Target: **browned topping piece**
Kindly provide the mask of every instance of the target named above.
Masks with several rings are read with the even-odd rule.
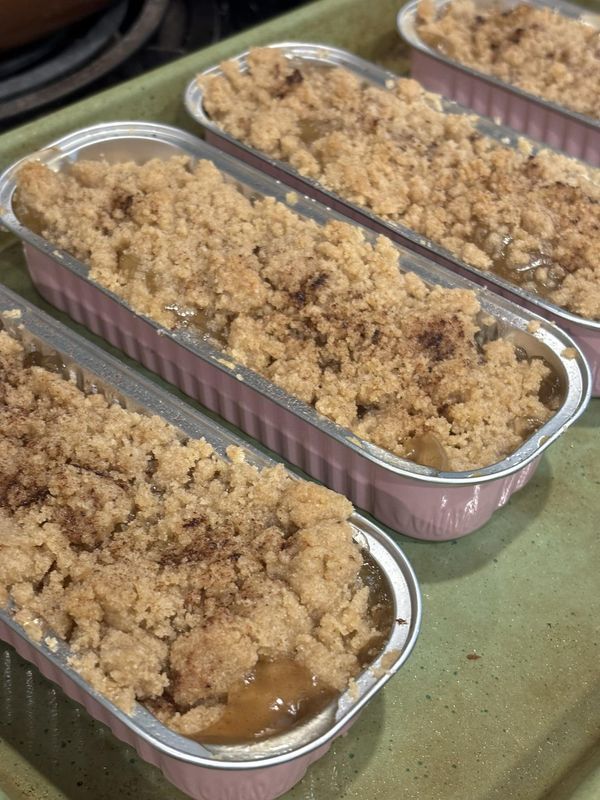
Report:
[[[228,133],[266,154],[289,163],[302,174],[385,219],[403,225],[431,239],[477,269],[490,270],[584,317],[600,320],[600,172],[547,150],[533,156],[524,141],[517,150],[479,134],[470,116],[442,113],[440,97],[425,91],[414,80],[400,79],[385,90],[365,83],[345,69],[302,67],[303,80],[280,98],[278,88],[295,66],[274,49],[254,50],[249,57],[249,72],[242,75],[233,61],[222,65],[224,76],[199,78],[205,89],[205,109]],[[591,83],[597,97],[598,80]]]
[[[96,688],[129,712],[137,698],[174,729],[190,736],[218,725],[227,710],[230,690],[247,711],[255,703],[257,729],[245,721],[242,727],[222,729],[224,738],[251,738],[295,721],[293,713],[280,720],[261,707],[261,675],[284,676],[285,697],[309,710],[346,687],[350,678],[359,673],[365,651],[383,643],[374,618],[378,601],[362,578],[363,560],[347,520],[353,508],[346,499],[322,487],[291,479],[281,466],[260,471],[245,462],[241,449],[230,448],[226,462],[203,440],[182,441],[176,431],[158,417],[146,417],[107,403],[102,394],[84,396],[76,386],[38,366],[24,367],[23,347],[4,332],[0,335],[0,605],[11,596],[16,605],[16,619],[27,627],[38,617],[74,649],[74,667]],[[255,692],[239,688],[255,682]]]
[[[568,17],[549,7],[520,4],[508,9],[499,5],[485,8],[473,0],[451,0],[438,15],[432,0],[421,0],[416,29],[424,42],[460,63],[493,76],[533,94],[596,119],[600,117],[600,29]]]
[[[415,274],[398,272],[396,248],[384,237],[371,245],[358,228],[335,221],[322,228],[269,198],[251,200],[206,160],[193,165],[181,158],[138,165],[78,162],[70,173],[57,175],[38,163],[26,164],[20,174],[19,202],[46,237],[91,265],[91,276],[164,325],[195,325],[218,341],[232,357],[260,373],[333,420],[390,451],[439,469],[466,470],[497,462],[523,442],[523,420],[547,420],[556,402],[541,402],[538,394],[549,371],[539,360],[529,361],[507,340],[481,341],[477,299],[471,291],[427,287]],[[126,215],[120,201],[124,193],[134,198]]]

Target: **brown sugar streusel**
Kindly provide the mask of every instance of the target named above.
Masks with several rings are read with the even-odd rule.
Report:
[[[353,509],[347,499],[313,483],[291,479],[281,465],[260,470],[245,462],[242,449],[229,448],[229,462],[217,455],[205,440],[185,439],[160,417],[148,417],[108,403],[102,394],[85,395],[72,383],[40,366],[29,366],[22,346],[5,332],[0,332],[0,605],[13,598],[16,619],[33,633],[37,619],[54,635],[68,641],[74,653],[72,664],[94,687],[129,712],[138,699],[168,725],[187,736],[217,729],[250,674],[257,683],[274,674],[286,683],[271,688],[284,697],[297,685],[303,689],[295,704],[330,698],[361,670],[364,658],[384,643],[377,621],[383,619],[364,575],[363,557],[347,520]]]
[[[422,0],[418,8],[417,31],[424,42],[455,61],[495,77],[542,98],[596,119],[600,119],[600,29],[582,21],[568,17],[551,7],[538,7],[523,3],[508,8],[499,4],[487,8],[472,0],[452,0],[438,13],[433,0]]]
[[[415,80],[399,79],[385,89],[365,83],[346,69],[295,65],[275,49],[258,49],[248,55],[249,72],[241,74],[235,61],[222,64],[223,76],[200,77],[206,112],[229,134],[274,158],[280,159],[332,191],[388,220],[405,226],[429,238],[477,269],[491,270],[577,314],[592,319],[600,319],[600,172],[546,149],[534,155],[524,141],[515,149],[478,133],[475,120],[467,115],[443,113],[440,96],[426,92]]]
[[[57,174],[36,162],[25,164],[19,175],[18,213],[55,245],[65,248],[90,265],[92,277],[164,326],[195,325],[219,343],[228,354],[360,436],[392,452],[438,468],[459,471],[493,464],[514,450],[552,414],[549,369],[539,360],[529,360],[508,340],[483,341],[478,300],[472,291],[428,286],[413,273],[399,273],[397,249],[383,237],[371,244],[360,229],[336,220],[322,227],[269,198],[249,198],[209,162],[177,158],[144,164],[79,162],[67,173]]]

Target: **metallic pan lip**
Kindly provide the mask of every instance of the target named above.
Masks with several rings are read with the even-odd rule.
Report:
[[[414,24],[416,13],[420,0],[411,0],[402,7],[397,15],[397,27],[403,38],[412,46],[441,62],[460,68],[469,74],[501,88],[508,89],[521,97],[542,107],[550,109],[564,116],[572,119],[593,129],[600,129],[600,121],[591,117],[529,92],[487,73],[479,71],[445,55],[430,47],[421,39]],[[519,0],[531,6],[544,8],[548,7],[566,17],[590,24],[596,27],[600,27],[593,13],[579,6],[560,0],[553,0],[549,3],[542,0]],[[452,0],[437,0],[436,4],[438,11]]]
[[[51,662],[104,708],[138,736],[169,757],[198,766],[227,770],[257,769],[286,763],[307,754],[332,740],[354,717],[404,663],[413,649],[421,623],[422,605],[418,583],[410,563],[400,548],[379,527],[355,512],[350,519],[357,537],[362,542],[387,579],[396,617],[410,615],[409,626],[394,625],[384,651],[355,681],[361,694],[356,700],[349,689],[339,697],[335,723],[316,739],[287,752],[251,760],[225,760],[224,756],[170,730],[139,704],[132,715],[126,714],[88,684],[67,662],[69,648],[62,640],[52,651],[45,642],[34,642],[5,611],[0,610],[0,620],[35,649],[40,658]],[[106,388],[109,397],[126,398],[128,407],[159,415],[189,436],[206,438],[221,455],[229,445],[241,446],[249,455],[249,461],[258,466],[274,466],[277,462],[148,380],[4,287],[0,285],[0,325],[23,342],[26,347],[35,346],[58,353],[63,357],[70,374],[99,389]],[[399,654],[393,664],[382,666],[381,660],[392,652]],[[384,675],[372,674],[380,666]]]
[[[236,147],[261,160],[275,166],[281,171],[321,192],[328,194],[339,203],[377,224],[427,250],[436,256],[457,265],[461,269],[481,278],[565,321],[578,325],[588,330],[600,332],[600,321],[586,319],[525,290],[493,273],[477,270],[431,240],[402,225],[390,222],[376,216],[367,209],[346,200],[320,183],[303,175],[281,160],[274,159],[234,138],[217,125],[205,112],[203,106],[203,91],[198,82],[197,77],[223,75],[219,65],[206,69],[192,80],[185,90],[184,101],[188,112],[199,124]],[[266,47],[282,50],[285,56],[291,59],[298,58],[318,64],[343,67],[350,70],[364,80],[384,88],[389,80],[397,80],[399,76],[341,49],[308,43],[284,42],[270,45]],[[537,143],[508,127],[499,125],[453,101],[442,99],[442,108],[446,113],[465,114],[475,122],[479,132],[508,146],[516,147],[520,139],[530,143],[534,152],[542,149],[555,150],[549,145]],[[245,67],[250,51],[246,51],[230,59]],[[595,169],[584,162],[578,161],[588,170]],[[565,158],[570,158],[563,153],[556,151]]]
[[[142,314],[137,314],[154,328],[157,334],[170,337],[181,346],[249,386],[371,461],[394,473],[429,484],[450,486],[476,484],[498,479],[517,471],[534,459],[583,413],[591,392],[589,367],[572,339],[552,324],[427,259],[395,245],[407,268],[413,270],[429,283],[437,283],[444,286],[470,288],[476,293],[483,310],[499,320],[507,335],[520,335],[531,346],[554,361],[566,385],[566,394],[563,404],[554,416],[516,451],[496,464],[471,472],[442,472],[407,461],[365,441],[319,414],[311,407],[288,394],[260,375],[232,361],[228,355],[207,342],[184,331],[169,331]],[[97,125],[72,133],[13,165],[0,178],[0,220],[9,230],[82,278],[131,313],[136,313],[121,298],[89,279],[87,267],[64,251],[60,251],[20,223],[12,209],[12,197],[16,187],[15,175],[24,160],[38,160],[56,168],[66,161],[74,160],[82,148],[114,141],[137,141],[141,150],[145,141],[158,142],[198,158],[210,158],[218,168],[255,192],[273,196],[284,203],[290,189],[191,135],[169,126],[142,122],[116,122]],[[349,220],[314,201],[299,197],[293,205],[293,210],[321,223],[330,219]],[[526,332],[527,322],[535,320],[541,324],[536,337]],[[562,353],[566,347],[575,349],[576,358],[565,358]],[[374,237],[373,232],[363,228],[367,237]]]

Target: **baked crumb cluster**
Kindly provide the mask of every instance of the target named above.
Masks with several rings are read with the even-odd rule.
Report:
[[[338,692],[360,669],[359,654],[383,638],[372,622],[369,589],[359,574],[364,560],[347,521],[353,507],[345,498],[315,484],[291,479],[281,466],[260,470],[246,463],[239,447],[228,450],[231,463],[219,457],[204,440],[184,440],[168,423],[109,404],[101,394],[84,395],[75,385],[39,366],[24,367],[24,348],[4,331],[0,336],[0,605],[13,597],[17,618],[34,637],[41,634],[40,620],[68,642],[75,653],[74,666],[93,686],[129,712],[139,699],[175,730],[191,736],[217,721],[225,711],[229,689],[263,661],[291,659]]]
[[[598,171],[546,150],[534,156],[524,141],[517,150],[479,134],[470,116],[443,113],[439,96],[426,92],[415,80],[398,79],[387,90],[365,83],[346,69],[295,65],[275,49],[258,49],[249,54],[249,72],[241,74],[235,61],[222,64],[223,76],[199,77],[205,93],[205,109],[227,132],[264,153],[286,162],[306,176],[385,219],[402,224],[448,249],[467,263],[482,270],[492,270],[584,317],[600,320],[600,185]]]
[[[460,63],[491,75],[540,97],[596,119],[600,117],[600,29],[568,17],[549,7],[538,7],[527,4],[518,4],[511,8],[500,5],[485,7],[473,0],[452,0],[438,13],[433,0],[421,0],[418,10],[417,31],[426,44]]]
[[[441,469],[466,470],[496,463],[521,444],[522,440],[551,416],[551,405],[539,399],[550,376],[548,368],[539,360],[530,361],[506,339],[484,342],[480,329],[478,300],[472,291],[428,287],[415,274],[398,272],[396,248],[383,236],[372,245],[356,227],[336,221],[322,227],[269,198],[250,198],[206,160],[193,164],[184,157],[144,164],[78,162],[68,174],[57,174],[37,162],[26,164],[19,174],[19,208],[46,238],[90,264],[92,277],[165,326],[195,325],[215,339],[233,357],[360,436],[392,452]]]

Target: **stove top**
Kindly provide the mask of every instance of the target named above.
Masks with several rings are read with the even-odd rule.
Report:
[[[35,42],[8,52],[0,52],[0,129],[14,126],[75,99],[131,78],[224,38],[301,4],[303,0],[254,0],[247,2],[232,0],[116,0],[107,9]]]

